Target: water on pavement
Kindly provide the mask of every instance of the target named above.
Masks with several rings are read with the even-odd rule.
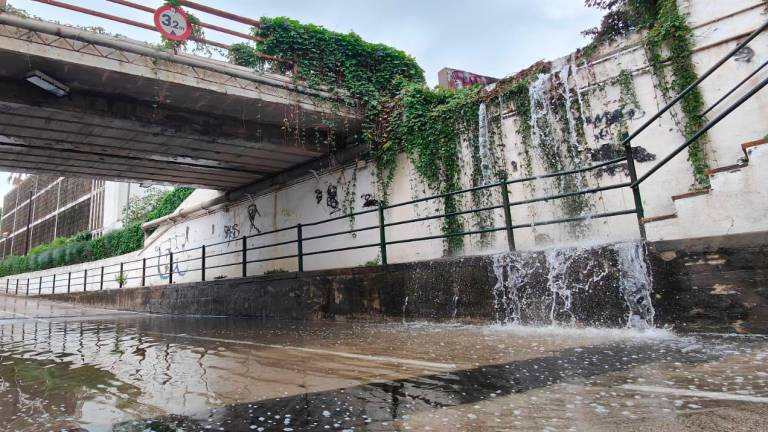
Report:
[[[157,316],[81,308],[39,300],[0,296],[0,430],[15,431],[399,431],[498,431],[511,430],[560,431],[768,431],[768,339],[757,336],[678,335],[662,330],[540,328],[413,323],[391,324],[265,322],[248,319]]]

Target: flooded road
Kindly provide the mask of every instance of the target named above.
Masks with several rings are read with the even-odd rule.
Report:
[[[247,319],[155,316],[81,308],[39,300],[0,296],[0,431],[303,431],[307,430],[404,431],[500,431],[504,430],[573,431],[749,431],[768,430],[768,339],[761,337],[721,336],[682,336],[659,330],[648,332],[602,329],[526,328],[413,323],[391,324],[264,322]]]

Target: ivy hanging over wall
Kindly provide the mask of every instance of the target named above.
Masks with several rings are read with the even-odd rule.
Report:
[[[693,32],[684,16],[680,13],[677,0],[658,0],[658,12],[655,22],[648,32],[646,43],[650,64],[660,84],[660,89],[666,98],[679,94],[698,79],[692,59]],[[683,126],[683,133],[689,137],[706,125],[706,119],[704,115],[705,103],[699,88],[695,88],[681,100],[680,107],[684,117]],[[705,148],[708,142],[706,134],[688,148],[688,158],[692,165],[696,188],[708,188],[710,184],[706,171],[710,168]],[[668,64],[669,70],[669,80],[665,68]]]
[[[661,92],[666,99],[670,99],[681,92],[698,79],[692,59],[693,32],[685,16],[680,12],[678,0],[586,0],[587,6],[605,9],[607,13],[600,27],[585,32],[594,36],[593,42],[581,55],[588,60],[598,44],[625,36],[631,32],[642,30],[646,30],[645,45],[652,71],[658,82]],[[692,91],[681,100],[680,107],[683,117],[682,133],[687,137],[691,136],[706,124],[704,99],[698,87]],[[708,138],[705,134],[688,148],[688,158],[692,165],[694,180],[694,188],[709,188],[709,178],[706,173],[710,166],[705,149],[708,143]]]
[[[253,29],[254,35],[264,39],[254,46],[243,44],[236,45],[230,52],[230,58],[235,64],[263,69],[263,61],[258,53],[292,61],[295,65],[295,78],[310,86],[333,91],[349,106],[359,110],[363,118],[362,134],[355,139],[360,143],[370,145],[372,157],[376,160],[380,200],[386,202],[396,167],[398,154],[403,151],[409,156],[416,171],[430,189],[443,194],[460,188],[459,148],[463,131],[476,130],[479,101],[473,96],[478,90],[472,89],[456,92],[442,89],[432,90],[426,86],[423,71],[413,58],[401,51],[384,45],[366,42],[355,33],[343,34],[330,31],[320,26],[302,23],[286,18],[264,18],[260,20],[261,25]],[[462,222],[458,216],[445,218],[443,231],[448,234],[462,231]],[[443,208],[446,213],[454,213],[460,209],[455,197],[444,198]],[[463,243],[461,237],[451,237],[446,243],[449,252],[454,251]]]

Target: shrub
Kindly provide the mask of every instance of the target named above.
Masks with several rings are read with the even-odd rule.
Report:
[[[142,223],[165,216],[173,212],[195,189],[183,187],[164,193],[156,202],[155,206],[138,221],[129,221],[129,225],[121,229],[113,231],[101,237],[93,239],[91,232],[81,232],[69,238],[58,238],[49,243],[32,248],[27,256],[10,256],[0,261],[0,277],[32,271],[42,270],[50,268],[98,260],[129,253],[143,248],[144,234],[141,228]]]

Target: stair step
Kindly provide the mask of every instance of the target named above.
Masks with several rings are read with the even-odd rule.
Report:
[[[673,196],[672,195],[672,200],[675,201],[683,199],[685,199],[707,194],[710,193],[710,189],[705,189],[701,190],[698,190],[685,193]]]
[[[677,218],[677,214],[669,214],[667,215],[663,215],[651,217],[646,217],[641,219],[641,223],[645,224],[650,223],[667,220]]]
[[[768,144],[768,139],[760,139],[762,140],[758,140],[745,143],[741,145],[743,151],[746,157],[747,156],[748,158],[748,149],[756,147],[762,145]]]
[[[748,163],[740,163],[716,168],[710,169],[706,171],[706,175],[710,176],[718,173],[729,172],[733,172],[738,171],[748,166]]]

